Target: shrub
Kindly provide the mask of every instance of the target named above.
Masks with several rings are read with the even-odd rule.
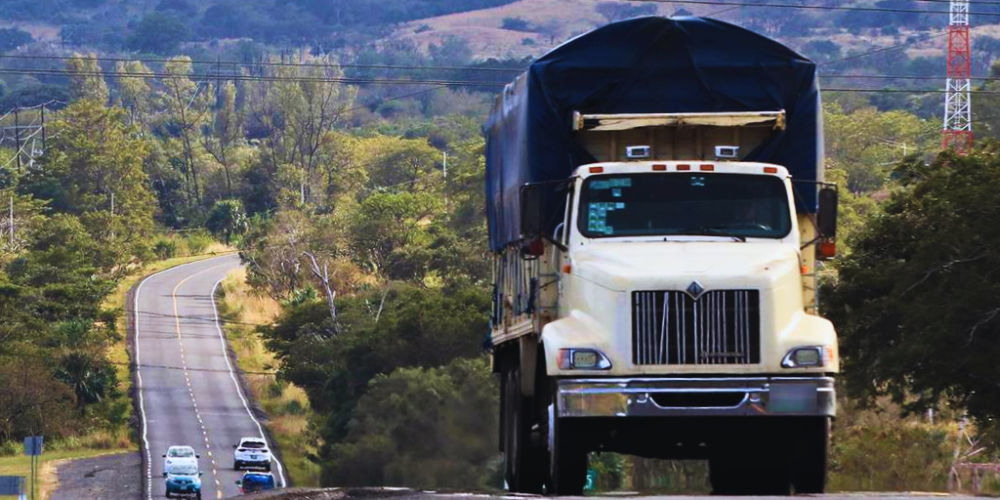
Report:
[[[160,238],[154,243],[153,250],[158,259],[163,260],[175,257],[177,254],[177,244],[175,240],[166,238]]]
[[[525,20],[521,18],[517,17],[507,17],[502,20],[501,28],[507,30],[525,32],[530,32],[531,30],[530,24]]]
[[[214,243],[214,239],[207,232],[201,231],[196,231],[189,234],[186,238],[186,242],[188,249],[188,255],[197,255],[202,254]]]

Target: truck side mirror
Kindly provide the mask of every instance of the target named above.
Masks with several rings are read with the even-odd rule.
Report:
[[[817,221],[819,236],[828,239],[834,239],[836,236],[838,201],[838,193],[835,188],[825,187],[819,191],[819,209],[817,217]]]
[[[162,474],[165,479],[168,475],[168,473],[167,472],[163,472],[163,474]]]
[[[526,184],[520,188],[520,218],[521,236],[529,239],[540,236],[543,232],[542,221],[542,213],[544,189],[543,185],[533,184]]]
[[[836,257],[836,243],[835,243],[837,224],[838,200],[838,192],[835,188],[829,187],[823,187],[819,193],[819,208],[817,216],[817,227],[820,239],[817,248],[817,258],[821,260],[829,260]]]

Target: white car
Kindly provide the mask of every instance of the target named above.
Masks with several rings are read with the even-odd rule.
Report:
[[[239,470],[247,468],[262,468],[267,471],[271,471],[271,459],[272,457],[265,440],[259,437],[243,437],[239,444],[234,446],[235,450],[234,455],[234,470]]]
[[[164,471],[169,471],[174,467],[180,465],[193,465],[197,470],[199,456],[191,446],[171,446],[163,456],[164,460]]]

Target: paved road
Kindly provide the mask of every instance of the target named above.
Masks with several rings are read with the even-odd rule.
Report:
[[[147,458],[145,499],[165,498],[162,456],[170,445],[192,445],[201,457],[203,499],[219,499],[237,495],[236,481],[242,474],[233,470],[233,446],[244,436],[262,436],[261,426],[253,417],[230,365],[213,298],[216,287],[228,272],[239,265],[238,256],[230,255],[176,267],[149,277],[137,287],[135,295],[135,347],[138,370],[137,384],[139,391],[144,453]],[[279,463],[274,475],[282,485],[285,476]]]

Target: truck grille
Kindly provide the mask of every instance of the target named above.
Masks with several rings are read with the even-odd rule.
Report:
[[[752,364],[760,362],[760,331],[759,290],[717,290],[705,292],[696,300],[683,291],[633,291],[632,325],[633,363],[637,365]]]

